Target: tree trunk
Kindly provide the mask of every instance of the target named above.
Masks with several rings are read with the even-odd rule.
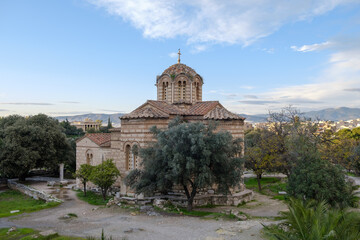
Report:
[[[261,191],[261,174],[257,174],[257,178],[258,186],[259,191]]]
[[[188,201],[187,206],[187,211],[192,211],[193,207],[193,198],[189,197],[191,198],[188,198],[187,203]]]
[[[187,196],[187,200],[188,204],[187,205],[187,211],[192,211],[193,207],[193,201],[196,194],[196,188],[192,182],[191,181],[192,189],[191,195],[189,191],[189,190],[186,185],[187,184],[182,184],[186,195]]]
[[[86,182],[83,183],[84,187],[84,195],[86,198]]]
[[[107,189],[102,189],[102,192],[103,200],[106,201],[106,197]]]

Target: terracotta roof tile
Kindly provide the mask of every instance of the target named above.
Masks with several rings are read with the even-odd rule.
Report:
[[[145,107],[132,112],[131,113],[124,116],[121,118],[127,118],[131,119],[138,118],[168,118],[169,116],[169,114],[168,114],[163,111],[159,110],[156,108],[149,106],[147,107]]]
[[[204,101],[202,102],[198,102],[193,105],[188,111],[187,115],[204,115],[207,113],[219,104],[219,102],[217,101]]]
[[[167,118],[171,115],[192,116],[204,116],[204,119],[212,119],[216,120],[227,119],[245,119],[227,110],[217,101],[208,101],[198,102],[191,106],[189,110],[182,109],[173,104],[167,103],[166,101],[162,101],[148,100],[147,102],[136,109],[132,112],[121,117],[121,119],[144,118]]]
[[[111,137],[111,133],[89,133],[85,135],[84,138],[86,137],[93,141],[95,143],[100,146],[107,147],[111,146],[110,145]]]
[[[226,120],[235,119],[244,120],[244,118],[239,116],[239,115],[232,113],[219,104],[218,106],[217,106],[206,114],[204,117],[204,119],[222,120]]]
[[[158,108],[164,111],[169,114],[176,115],[181,115],[185,112],[176,106],[172,104],[167,103],[166,101],[162,101],[148,100],[147,102],[153,106]]]

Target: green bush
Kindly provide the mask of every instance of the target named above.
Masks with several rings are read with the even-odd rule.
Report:
[[[310,159],[303,159],[302,161],[298,161],[297,164],[289,178],[287,191],[289,195],[301,199],[307,199],[305,200],[313,199],[319,201],[325,201],[331,205],[343,207],[356,205],[358,199],[353,193],[354,188],[346,181],[345,176],[341,168],[318,158]]]
[[[107,193],[110,187],[114,184],[116,180],[120,175],[120,173],[113,161],[112,159],[106,159],[108,160],[104,161],[100,164],[94,167],[91,172],[90,180],[101,189],[102,197],[103,195],[103,200],[105,201],[107,197]]]
[[[309,201],[305,202],[295,199],[290,199],[288,207],[289,211],[282,213],[283,222],[277,225],[265,226],[265,234],[269,240],[320,240],[324,239],[331,240],[356,240],[360,239],[360,214],[357,212],[351,212],[344,210],[336,209],[332,209],[324,202]]]

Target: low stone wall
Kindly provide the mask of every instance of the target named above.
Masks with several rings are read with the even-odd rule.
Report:
[[[214,194],[201,195],[194,197],[193,207],[199,206],[214,205],[219,205],[236,206],[243,203],[251,201],[253,198],[253,191],[246,189],[244,191],[230,195]],[[187,207],[187,199],[185,196],[178,194],[173,194],[171,195],[161,195],[150,197],[139,198],[131,197],[115,197],[116,200],[120,202],[123,201],[129,204],[136,204],[143,205],[151,203],[155,205],[160,201],[169,201],[173,204],[178,206]]]
[[[63,201],[57,198],[53,197],[53,196],[42,191],[36,189],[29,186],[24,185],[19,183],[14,180],[8,180],[8,187],[11,189],[17,190],[37,200],[41,199],[47,202],[63,202]]]

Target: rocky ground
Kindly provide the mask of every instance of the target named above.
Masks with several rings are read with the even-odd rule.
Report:
[[[81,236],[100,236],[102,228],[106,234],[114,239],[213,239],[223,239],[258,240],[263,239],[261,231],[263,227],[262,224],[270,224],[274,222],[271,218],[278,215],[278,211],[287,209],[285,204],[280,201],[271,199],[269,197],[259,194],[255,194],[255,200],[239,208],[233,207],[220,207],[210,209],[213,211],[218,211],[235,210],[243,212],[252,217],[248,220],[244,221],[217,220],[211,219],[202,219],[197,217],[164,215],[156,216],[149,216],[144,213],[135,213],[130,209],[124,209],[116,206],[108,207],[96,207],[80,200],[75,196],[75,192],[69,189],[64,189],[58,190],[53,187],[48,187],[45,182],[34,183],[33,187],[46,191],[59,198],[64,200],[64,203],[55,208],[47,209],[32,213],[19,215],[14,217],[4,218],[0,218],[0,228],[15,226],[19,228],[33,228],[39,230],[53,230],[62,235]],[[76,214],[79,217],[66,217],[70,213]]]

